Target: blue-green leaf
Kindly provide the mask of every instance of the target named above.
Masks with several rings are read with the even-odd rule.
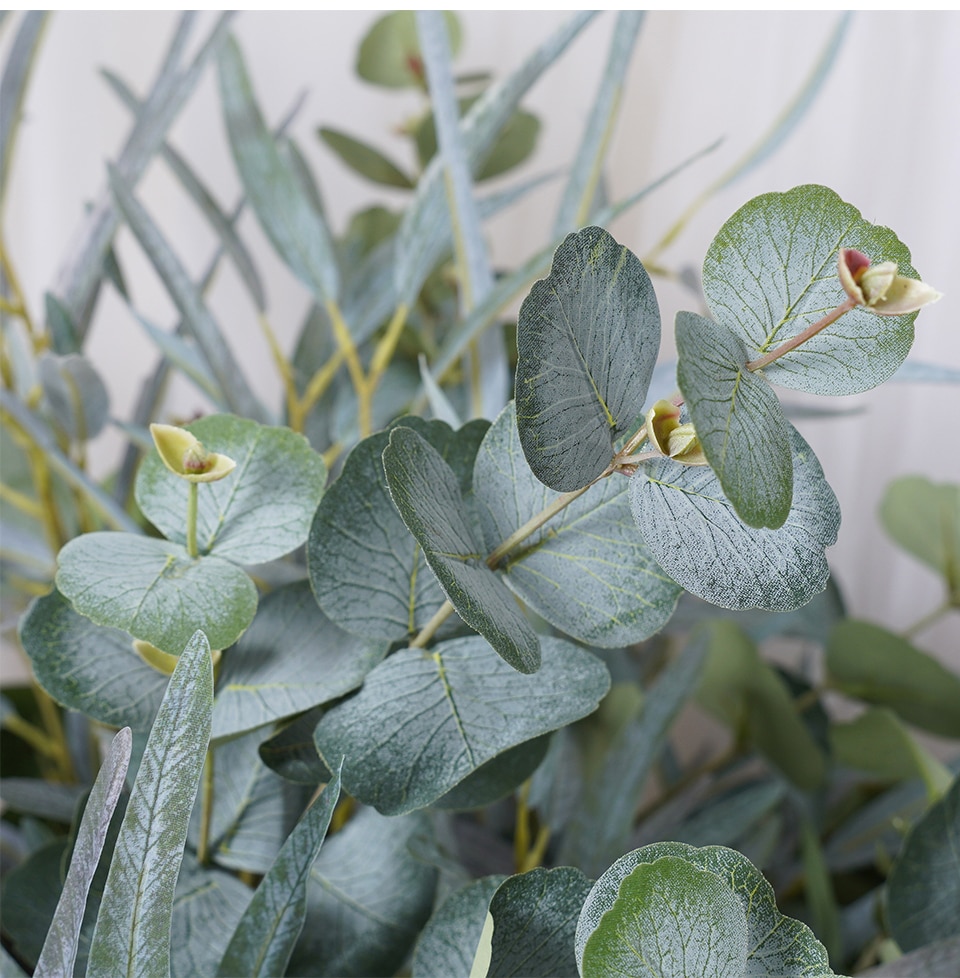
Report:
[[[90,361],[85,357],[75,354],[64,356],[46,353],[38,359],[37,366],[38,374],[48,405],[57,424],[71,441],[85,442],[100,433],[107,421],[109,412],[109,395],[102,380]]]

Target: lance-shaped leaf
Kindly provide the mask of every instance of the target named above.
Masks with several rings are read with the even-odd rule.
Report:
[[[327,127],[322,127],[317,130],[317,134],[330,149],[348,166],[357,173],[378,184],[405,189],[412,189],[415,183],[394,163],[374,147],[343,132]]]
[[[308,570],[316,599],[326,614],[344,629],[376,640],[402,640],[422,628],[443,603],[444,595],[426,565],[420,545],[412,539],[391,498],[381,456],[391,437],[387,430],[364,439],[349,453],[340,475],[324,495],[314,517],[307,546]],[[455,432],[444,423],[409,416],[396,423],[417,432],[436,449],[453,470],[464,493],[470,489],[475,453],[488,425],[477,420]]]
[[[657,460],[644,464],[630,481],[631,506],[639,531],[664,571],[687,590],[720,607],[741,610],[753,608],[788,612],[802,606],[825,588],[830,576],[824,550],[835,542],[840,520],[839,505],[813,452],[796,430],[791,427],[794,489],[793,504],[784,525],[777,529],[746,527],[724,494],[718,478],[709,468],[683,466],[671,460]]]
[[[213,739],[234,735],[296,714],[343,695],[360,685],[366,673],[385,656],[388,646],[386,642],[371,643],[344,632],[327,619],[315,602],[306,581],[275,589],[264,597],[252,625],[223,660],[213,717]]]
[[[758,358],[804,330],[847,300],[835,270],[840,248],[854,248],[866,254],[873,263],[896,261],[901,275],[917,279],[908,250],[890,229],[866,222],[858,210],[821,185],[803,185],[784,193],[764,194],[748,202],[723,225],[708,250],[703,267],[704,294],[713,318],[734,331],[745,342],[750,360]],[[764,369],[769,380],[779,385],[820,394],[843,395],[870,389],[888,379],[905,359],[912,344],[915,313],[889,317],[879,316],[860,306]]]
[[[682,589],[664,574],[637,532],[630,512],[627,479],[609,478],[591,488],[523,542],[501,562],[505,581],[525,603],[551,624],[584,643],[602,647],[623,647],[650,637],[667,624]],[[490,551],[559,498],[559,494],[542,483],[531,470],[523,455],[512,403],[505,408],[483,440],[474,470],[474,492],[486,549]]]
[[[210,647],[203,633],[198,631],[184,648],[172,676],[145,749],[116,844],[91,946],[87,975],[91,978],[113,978],[118,974],[133,976],[167,976],[171,967],[169,942],[175,885],[180,870],[190,813],[195,799],[208,742],[213,701],[213,674]]]
[[[283,845],[275,861],[258,886],[244,915],[239,922],[219,966],[217,974],[226,978],[234,975],[267,976],[284,973],[293,949],[302,929],[306,913],[307,885],[311,869],[319,853],[340,793],[339,769],[334,778],[324,789],[319,799],[307,810]]]
[[[770,978],[787,975],[797,978],[828,978],[832,975],[825,950],[805,924],[779,913],[771,885],[743,854],[717,845],[698,849],[679,843],[665,842],[646,846],[620,857],[598,880],[585,901],[576,932],[576,952],[583,976],[611,974],[603,968],[624,952],[632,967],[638,968],[624,943],[641,940],[654,951],[652,970],[626,970],[627,974],[683,977],[696,974],[717,978],[740,975]],[[685,954],[703,955],[704,965],[683,964]],[[664,938],[662,953],[656,951],[658,936]],[[691,873],[681,867],[681,862],[699,872]],[[732,894],[737,906],[721,894]],[[711,875],[724,889],[718,889],[710,879]],[[647,867],[636,876],[632,874],[641,867]],[[715,946],[720,957],[711,956]],[[591,947],[592,934],[599,933]],[[736,936],[735,945],[727,939]]]
[[[239,567],[216,556],[190,558],[182,546],[160,539],[115,532],[95,532],[76,537],[61,550],[58,559],[57,588],[78,612],[100,625],[121,629],[173,655],[189,641],[199,623],[214,648],[223,649],[233,644],[252,621],[257,608],[257,591],[252,581]]]
[[[343,785],[351,794],[386,814],[398,814],[431,804],[489,760],[522,743],[566,725],[592,712],[610,685],[606,668],[590,653],[557,639],[545,639],[543,666],[533,675],[518,675],[475,636],[442,643],[429,655],[416,648],[398,651],[370,673],[358,695],[329,710],[316,729],[317,748],[326,761],[344,755]]]
[[[20,639],[38,682],[58,702],[67,708],[81,712],[107,725],[131,727],[134,731],[143,732],[150,730],[169,678],[147,664],[135,651],[130,634],[119,629],[100,626],[74,611],[69,603],[56,589],[49,594],[35,600],[20,624]]]
[[[70,440],[83,442],[93,438],[104,428],[109,412],[109,395],[102,380],[89,360],[79,355],[59,356],[47,353],[39,358],[37,365],[39,379],[51,411],[56,422]]]
[[[777,395],[764,378],[746,369],[747,354],[742,340],[728,328],[692,313],[681,312],[676,317],[676,338],[678,354],[677,381],[706,457],[737,514],[749,526],[775,529],[783,525],[789,513],[793,495],[793,466],[790,447],[790,429]]]
[[[197,517],[197,539],[199,551],[245,564],[265,563],[289,552],[305,542],[313,515],[324,491],[326,466],[304,437],[286,428],[262,426],[251,420],[228,415],[212,415],[185,426],[210,452],[227,455],[236,462],[236,468],[227,478],[199,487]],[[135,490],[137,502],[146,517],[171,540],[185,541],[185,518],[189,488],[185,481],[166,469],[155,449],[146,457],[138,475]]]
[[[956,778],[945,796],[931,808],[910,831],[901,854],[890,875],[888,883],[887,912],[892,933],[902,950],[909,951],[934,941],[956,936],[956,922],[960,914],[960,778]]]
[[[660,345],[660,314],[652,284],[639,260],[601,228],[591,227],[568,236],[555,253],[549,278],[536,282],[521,307],[518,322],[518,360],[516,383],[517,422],[524,453],[537,478],[557,491],[575,491],[598,477],[612,461],[615,442],[626,433],[641,411]]]
[[[108,828],[124,784],[131,751],[132,731],[124,727],[115,735],[87,800],[60,900],[34,973],[37,978],[53,977],[72,974],[77,952],[77,945],[88,892],[102,852]]]
[[[503,581],[487,566],[482,544],[477,539],[464,503],[459,482],[454,472],[434,448],[411,428],[398,427],[391,434],[389,443],[383,453],[383,463],[391,496],[405,523],[423,550],[425,558],[448,598],[464,622],[481,633],[504,659],[520,672],[531,673],[540,667],[539,640]]]
[[[220,89],[226,123],[234,158],[248,198],[265,232],[281,257],[321,304],[339,297],[339,276],[333,247],[325,223],[306,195],[288,159],[280,153],[256,102],[239,47],[233,38],[228,38],[218,57]]]

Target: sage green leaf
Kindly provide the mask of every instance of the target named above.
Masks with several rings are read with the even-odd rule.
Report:
[[[687,926],[678,931],[670,946],[676,955],[684,952],[676,944],[677,939],[688,945],[689,952],[707,954],[712,943],[723,941],[723,930],[736,931],[743,956],[726,970],[709,970],[667,971],[662,974],[727,976],[744,975],[754,978],[830,978],[833,974],[829,967],[826,952],[806,925],[779,912],[772,887],[744,855],[721,846],[695,848],[670,841],[643,847],[621,857],[598,880],[584,903],[576,933],[576,952],[583,976],[588,975],[586,946],[607,912],[617,906],[617,913],[610,919],[646,910],[646,919],[652,923],[654,941],[663,926],[676,927],[656,904],[658,888],[674,889],[681,900],[692,901],[693,917],[701,916],[703,929]],[[737,916],[731,905],[709,881],[680,870],[679,861],[714,876],[739,903],[742,916]],[[651,865],[655,868],[666,858],[661,871],[639,875],[627,888],[637,890],[636,896],[624,898],[620,886],[640,866]],[[691,889],[695,879],[710,896],[703,905]],[[718,926],[710,923],[711,904],[721,911]],[[745,918],[745,943],[740,944],[740,932]],[[654,971],[650,974],[659,978],[660,972]],[[640,970],[626,973],[643,974]]]
[[[574,940],[577,922],[583,903],[593,883],[576,868],[561,867],[549,870],[540,867],[524,874],[510,877],[497,890],[490,902],[489,912],[493,920],[492,949],[488,978],[519,976],[526,978],[558,978],[577,975],[577,964],[574,952]]]
[[[956,778],[950,789],[913,827],[907,837],[902,851],[889,876],[887,892],[887,913],[892,934],[902,950],[911,951],[935,941],[956,936],[956,922],[960,915],[960,778]]]
[[[339,292],[339,274],[332,243],[322,216],[311,204],[288,160],[279,152],[277,144],[267,128],[255,98],[239,47],[232,37],[227,39],[218,57],[219,79],[224,115],[234,158],[248,199],[263,229],[279,255],[320,303],[337,300]]]
[[[890,707],[906,722],[944,737],[960,738],[960,678],[934,658],[916,648],[905,639],[872,623],[849,619],[839,622],[832,630],[826,652],[826,665],[829,684],[847,695],[873,704]]]
[[[313,867],[308,892],[307,918],[286,974],[294,978],[367,978],[372,975],[393,975],[401,966],[432,909],[437,870],[410,850],[415,838],[431,833],[430,823],[421,815],[387,819],[371,809],[361,808],[339,832],[327,841]]]
[[[627,479],[609,478],[592,487],[507,555],[501,563],[505,583],[530,607],[551,624],[589,646],[623,647],[643,640],[660,631],[672,614],[682,589],[664,574],[635,529],[630,511]],[[474,496],[487,551],[492,551],[520,527],[559,499],[559,494],[546,486],[533,474],[524,457],[516,425],[514,404],[510,402],[486,434],[474,468]]]
[[[719,620],[698,629],[692,640],[705,649],[706,658],[697,695],[698,702],[733,731],[735,736],[744,736],[797,786],[805,790],[814,790],[822,783],[825,773],[824,757],[796,710],[786,683],[761,657],[756,647],[733,622]]]
[[[709,799],[701,809],[685,819],[673,829],[671,836],[674,840],[694,846],[721,845],[736,847],[736,842],[745,836],[782,801],[786,792],[785,782],[781,779],[758,781],[736,788],[721,797]]]
[[[356,65],[358,76],[371,83],[390,88],[425,88],[424,69],[414,12],[405,10],[392,12],[378,19],[364,37],[359,48]],[[455,55],[461,46],[461,31],[458,19],[453,12],[445,11],[444,15],[451,52]]]
[[[236,462],[236,468],[227,478],[198,487],[197,541],[200,552],[245,564],[264,563],[286,554],[305,542],[315,510],[324,492],[327,467],[303,436],[282,427],[267,427],[250,420],[230,415],[211,415],[186,426],[209,451],[227,455]],[[136,501],[146,517],[171,540],[184,541],[188,483],[165,468],[155,448],[143,461],[135,486]]]
[[[320,797],[304,814],[283,845],[276,859],[258,886],[243,916],[237,926],[216,972],[224,978],[237,975],[266,976],[284,973],[303,926],[306,913],[308,879],[325,837],[340,794],[339,769],[333,779],[324,789]]]
[[[880,506],[880,519],[886,531],[896,543],[924,563],[931,567],[944,578],[951,601],[960,604],[960,484],[936,484],[922,476],[906,476],[889,483]]]
[[[110,726],[129,726],[137,732],[147,732],[152,724],[167,684],[167,677],[146,664],[134,650],[131,637],[127,632],[94,624],[90,619],[78,614],[58,591],[54,590],[49,594],[34,600],[20,624],[20,640],[38,682],[58,703]]]
[[[641,978],[723,978],[743,974],[748,951],[745,913],[736,895],[718,876],[677,857],[666,856],[652,862],[639,864],[621,881],[617,897],[588,938],[583,950],[581,969],[582,978],[604,978],[615,973]]]
[[[831,958],[841,957],[843,948],[839,909],[833,883],[816,829],[808,818],[803,818],[800,829],[800,846],[804,877],[804,889],[812,926]]]
[[[412,179],[378,150],[366,143],[338,130],[327,127],[322,127],[317,130],[317,134],[330,149],[348,166],[357,173],[378,184],[405,189],[412,189],[415,185]]]
[[[942,978],[942,976],[960,972],[960,936],[934,942],[894,960],[858,973],[863,978]]]
[[[105,842],[108,828],[125,781],[132,746],[132,731],[125,727],[118,732],[111,743],[87,800],[60,899],[34,972],[36,978],[57,977],[72,974],[77,954],[77,946],[87,897]]]
[[[0,947],[0,972],[7,978],[28,978],[27,973],[4,947]]]
[[[340,475],[321,500],[313,520],[307,546],[307,560],[311,583],[318,603],[331,620],[348,631],[379,640],[401,640],[418,632],[441,606],[445,596],[425,564],[423,552],[406,527],[391,499],[381,455],[391,439],[389,430],[365,438],[348,455]],[[430,443],[453,469],[463,493],[470,490],[475,455],[487,423],[475,421],[455,432],[444,423],[408,416],[395,423],[414,430]]]
[[[544,759],[549,746],[550,736],[545,735],[516,746],[495,757],[481,766],[434,803],[433,808],[453,811],[480,808],[487,806],[511,793],[530,777]]]
[[[411,428],[398,427],[391,433],[389,442],[383,453],[383,464],[392,499],[405,523],[423,550],[424,556],[448,598],[463,621],[478,631],[513,668],[524,673],[532,673],[540,667],[540,642],[502,580],[487,566],[482,546],[471,523],[455,473],[434,448]]]
[[[835,542],[840,520],[839,505],[811,448],[791,426],[794,490],[793,503],[785,524],[777,529],[750,529],[739,518],[710,468],[684,466],[667,459],[644,463],[630,482],[631,504],[636,525],[658,563],[668,575],[687,590],[720,607],[739,610],[758,608],[774,611],[792,611],[804,605],[825,588],[830,577],[824,550]]]
[[[234,928],[244,913],[251,898],[251,890],[233,875],[211,866],[201,866],[189,850],[185,854],[177,885],[170,937],[172,978],[194,978],[214,974]]]
[[[61,550],[58,559],[57,588],[72,604],[74,609],[97,624],[123,630],[171,654],[177,654],[200,624],[215,649],[223,649],[233,644],[253,620],[257,605],[257,592],[252,580],[238,567],[214,555],[190,559],[183,546],[160,539],[115,532],[95,532],[76,537]]]
[[[678,353],[677,382],[707,458],[723,489],[741,519],[750,527],[780,528],[788,517],[793,497],[793,466],[790,447],[790,429],[778,397],[765,379],[746,369],[747,354],[742,340],[728,328],[692,313],[679,312],[676,321],[676,338]]]
[[[544,665],[533,675],[517,674],[476,636],[440,643],[430,655],[414,648],[398,651],[369,673],[359,693],[327,712],[316,729],[317,747],[325,761],[344,755],[343,785],[349,793],[386,814],[401,814],[433,803],[485,763],[513,747],[568,724],[592,712],[609,687],[607,669],[590,653],[557,639],[544,639]]]
[[[3,801],[5,809],[69,825],[74,819],[78,803],[86,791],[81,785],[68,785],[49,782],[41,778],[27,777],[3,777],[0,781],[0,797]]]
[[[364,677],[387,653],[388,643],[369,643],[343,631],[327,619],[317,605],[306,581],[275,589],[265,596],[251,626],[223,659],[213,715],[212,738],[216,739],[250,730],[293,715],[341,696],[360,685]]]
[[[4,938],[20,958],[32,968],[39,957],[56,908],[63,880],[62,866],[68,850],[66,839],[57,839],[35,849],[20,863],[4,874],[2,893]]]
[[[53,351],[62,355],[77,354],[81,353],[81,344],[74,324],[69,314],[61,302],[51,292],[45,292],[44,297],[47,330],[50,335]]]
[[[890,229],[866,222],[857,209],[841,200],[831,189],[815,185],[803,185],[784,193],[764,194],[748,202],[725,223],[709,247],[703,266],[703,291],[713,319],[734,331],[745,342],[749,359],[756,359],[803,331],[847,299],[836,270],[839,248],[854,248],[866,254],[872,262],[897,261],[901,275],[917,279],[908,250]],[[913,341],[914,313],[893,317],[879,316],[860,306],[763,370],[770,381],[782,386],[827,395],[853,394],[876,386],[888,379],[906,358]]]
[[[314,729],[325,711],[324,707],[316,707],[299,715],[271,737],[260,744],[259,751],[260,758],[272,770],[287,780],[297,783],[315,786],[331,779],[332,774],[318,755],[314,739]]]
[[[182,334],[180,330],[169,332],[158,327],[151,323],[144,317],[134,312],[135,317],[164,358],[188,379],[221,411],[229,410],[226,398],[209,369],[202,353],[193,338]]]
[[[84,442],[95,437],[103,428],[107,421],[109,412],[109,395],[101,378],[89,360],[75,353],[67,356],[45,353],[38,358],[37,367],[40,382],[55,422],[71,441]]]
[[[113,978],[117,975],[167,976],[170,970],[170,931],[175,887],[181,864],[190,812],[194,804],[208,741],[213,700],[213,673],[210,647],[205,635],[197,630],[180,655],[143,754],[114,851],[89,955],[88,978]]]
[[[601,475],[613,459],[615,442],[628,431],[641,411],[657,357],[660,340],[660,314],[652,284],[639,260],[601,228],[591,227],[567,236],[555,253],[549,278],[536,282],[519,310],[517,342],[516,411],[521,443],[529,465],[540,480],[557,491],[576,491]]]
[[[449,896],[429,920],[421,933],[413,953],[412,966],[412,978],[448,978],[452,975],[469,975],[486,917],[490,901],[499,886],[508,878],[499,874],[478,879]]]

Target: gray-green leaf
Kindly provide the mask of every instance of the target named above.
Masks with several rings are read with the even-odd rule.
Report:
[[[38,376],[55,421],[71,441],[84,442],[95,437],[103,428],[107,420],[109,411],[109,395],[102,380],[89,360],[77,354],[61,356],[45,352],[37,362]]]
[[[651,281],[637,258],[601,228],[591,227],[568,236],[555,253],[549,278],[535,283],[519,312],[517,344],[519,356],[516,381],[517,422],[526,459],[539,479],[557,491],[575,491],[599,476],[612,461],[615,442],[626,432],[641,411],[659,349],[660,315]]]

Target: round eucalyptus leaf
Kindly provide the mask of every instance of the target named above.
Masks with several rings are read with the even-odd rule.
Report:
[[[257,591],[252,581],[241,568],[216,556],[190,558],[182,546],[165,540],[117,532],[95,532],[76,537],[63,548],[58,557],[57,588],[72,604],[74,609],[97,624],[123,630],[173,655],[179,655],[196,630],[204,631],[213,649],[223,649],[233,644],[251,623],[257,608]]]
[[[212,554],[242,564],[266,563],[293,550],[305,542],[315,510],[323,494],[326,475],[324,461],[310,446],[304,437],[287,428],[271,427],[231,415],[212,415],[185,426],[211,452],[226,455],[237,463],[234,471],[225,478],[198,486],[197,542],[201,554]],[[144,460],[136,479],[135,498],[143,513],[170,541],[185,542],[188,483],[165,467],[155,448]]]
[[[378,19],[362,40],[358,53],[356,69],[359,76],[370,83],[391,88],[425,88],[426,82],[419,39],[414,11],[402,10],[390,13]],[[461,45],[461,32],[458,19],[452,12],[446,11],[445,17],[451,54],[455,56]]]
[[[902,276],[918,278],[910,262],[910,252],[889,228],[869,224],[856,209],[826,187],[806,184],[785,192],[760,195],[740,208],[722,227],[708,249],[703,266],[703,290],[712,318],[737,333],[746,345],[750,359],[756,359],[803,331],[847,299],[836,270],[840,248],[854,248],[866,254],[873,263],[895,261]],[[763,370],[770,381],[782,386],[827,395],[853,394],[876,386],[888,379],[906,358],[912,344],[915,313],[887,317],[860,306]]]
[[[615,441],[626,433],[641,411],[657,357],[660,339],[660,314],[652,284],[639,260],[601,228],[589,227],[567,237],[555,253],[549,278],[535,282],[519,312],[517,342],[516,411],[521,443],[529,465],[538,478],[556,491],[576,491],[600,475],[612,461]]]
[[[664,572],[687,590],[722,608],[742,610],[757,608],[786,612],[803,606],[826,587],[830,575],[824,550],[835,542],[840,520],[839,505],[813,452],[796,430],[791,427],[794,492],[792,507],[784,525],[777,529],[747,527],[724,494],[717,476],[709,468],[684,466],[666,458],[643,464],[630,482],[631,509],[640,532]]]

